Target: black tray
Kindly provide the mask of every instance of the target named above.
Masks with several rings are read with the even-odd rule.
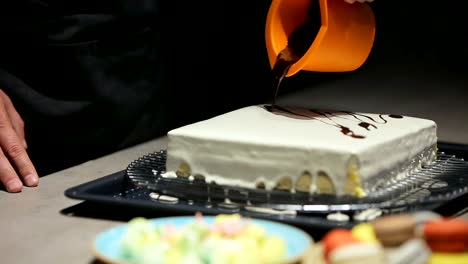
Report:
[[[245,216],[260,218],[288,223],[306,228],[327,230],[331,228],[341,227],[350,228],[358,222],[353,221],[352,212],[346,212],[350,217],[350,221],[344,222],[326,220],[326,214],[315,212],[305,212],[277,211],[265,210],[261,212],[248,210],[243,207],[236,206],[221,202],[208,206],[206,202],[194,200],[181,199],[171,200],[166,199],[160,200],[152,198],[151,195],[155,191],[145,188],[139,188],[132,183],[127,176],[126,169],[101,178],[70,188],[65,191],[65,195],[69,198],[93,202],[103,206],[108,206],[124,208],[131,208],[136,216],[150,212],[163,212],[168,215],[175,214],[179,215],[184,214],[192,215],[196,212],[201,212],[208,215],[212,215],[222,213],[239,213]],[[432,210],[446,216],[454,215],[465,209],[468,196],[466,192],[460,196],[455,195],[453,200],[445,201],[439,201],[428,203],[420,204],[416,207],[409,207],[405,206],[398,208],[392,208],[384,211],[384,213],[396,213],[408,211],[425,210]],[[439,151],[466,160],[468,159],[468,145],[464,145],[439,142]]]

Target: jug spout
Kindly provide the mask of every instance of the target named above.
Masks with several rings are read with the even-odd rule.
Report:
[[[273,68],[278,59],[286,50],[288,54],[296,55],[291,57],[291,63],[286,76],[291,76],[302,70],[320,72],[345,72],[355,70],[362,66],[367,59],[373,46],[375,35],[375,19],[373,11],[367,3],[356,2],[352,4],[347,3],[343,0],[273,0],[268,11],[265,30],[265,38],[267,51],[270,64]]]

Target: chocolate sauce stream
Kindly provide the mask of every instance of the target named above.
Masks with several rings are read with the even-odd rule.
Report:
[[[321,20],[319,0],[312,0],[308,8],[306,22],[294,29],[288,38],[288,44],[278,55],[272,70],[275,78],[274,91],[271,110],[274,110],[276,103],[276,99],[282,82],[291,66],[299,60],[307,51],[315,39],[321,27]]]
[[[273,98],[271,106],[271,111],[273,111],[276,104],[276,99],[278,94],[279,88],[283,80],[292,64],[290,60],[288,60],[281,58],[283,50],[279,55],[277,60],[273,68],[273,72],[275,77],[275,86]]]

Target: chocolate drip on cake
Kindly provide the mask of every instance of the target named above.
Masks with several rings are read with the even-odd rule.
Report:
[[[349,136],[353,138],[356,138],[361,139],[365,138],[364,136],[355,134],[349,127],[347,127],[339,125],[339,127],[342,129],[340,130],[342,134]]]
[[[388,117],[396,119],[401,119],[404,117],[400,115],[391,114],[389,115],[388,116]],[[387,123],[387,121],[383,116],[385,115],[380,114],[379,117],[385,122],[383,123]]]
[[[358,139],[364,139],[365,136],[358,134],[349,127],[342,124],[334,120],[340,118],[342,119],[351,120],[358,122],[358,126],[370,131],[370,128],[377,129],[379,124],[385,124],[388,122],[381,113],[379,116],[382,121],[378,121],[371,117],[370,116],[358,113],[346,111],[340,111],[334,112],[328,111],[324,111],[313,109],[300,109],[303,111],[297,110],[289,109],[285,107],[277,106],[274,109],[272,105],[264,105],[265,109],[270,112],[288,117],[302,119],[309,119],[316,120],[330,126],[337,127],[343,135]],[[392,115],[387,115],[392,118],[400,119],[404,116],[391,114]],[[372,122],[372,123],[364,121],[363,117],[364,118]]]
[[[384,124],[388,122],[382,117],[384,116],[380,115],[379,116],[381,120],[382,118],[382,121],[378,121],[371,117],[367,115],[362,114],[348,111],[342,111],[340,112],[345,113],[349,115],[350,115],[356,119],[363,122],[367,123],[366,121],[370,120],[371,121],[378,124]],[[365,120],[361,119],[362,116],[364,118],[368,120]]]
[[[374,125],[366,122],[360,122],[359,125],[360,126],[366,129],[366,130],[370,130],[369,127],[377,128],[378,127]]]

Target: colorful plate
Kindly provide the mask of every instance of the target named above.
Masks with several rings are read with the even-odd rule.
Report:
[[[313,242],[312,238],[305,232],[295,227],[277,222],[257,219],[251,219],[252,223],[262,226],[266,230],[267,234],[281,237],[287,242],[287,254],[288,260],[292,262],[301,257]],[[93,244],[93,252],[96,258],[106,263],[121,264],[126,263],[120,256],[120,248],[119,244],[123,235],[128,228],[128,224],[124,224],[109,229],[97,235]],[[176,217],[169,217],[150,219],[148,220],[156,225],[166,225],[170,223],[176,227],[180,227],[195,220],[194,216],[178,216]],[[213,223],[214,219],[214,216],[203,216],[203,219],[209,224]]]

